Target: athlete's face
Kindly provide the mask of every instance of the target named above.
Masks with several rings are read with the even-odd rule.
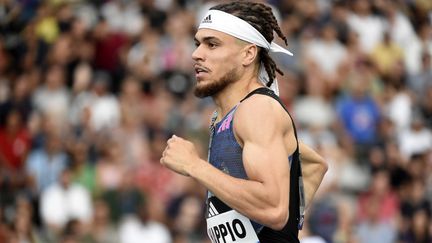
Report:
[[[196,48],[192,55],[192,57],[195,62],[194,66],[196,79],[196,84],[194,92],[196,96],[201,97],[213,96],[240,78],[242,69],[241,66],[242,51],[244,46],[242,42],[235,38],[225,33],[209,29],[199,29],[195,36],[195,40]]]

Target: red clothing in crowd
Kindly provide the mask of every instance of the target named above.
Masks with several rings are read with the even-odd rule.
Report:
[[[23,129],[19,131],[15,134],[11,134],[7,132],[4,128],[0,128],[0,152],[1,160],[5,163],[6,167],[15,170],[20,170],[23,166],[27,153],[30,148],[30,136],[27,131]]]

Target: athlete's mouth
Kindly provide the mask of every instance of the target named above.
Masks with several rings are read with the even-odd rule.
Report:
[[[208,73],[209,71],[208,69],[202,66],[198,65],[194,65],[195,73],[197,74],[204,73]]]

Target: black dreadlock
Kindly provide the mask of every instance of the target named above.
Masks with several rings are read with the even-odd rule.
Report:
[[[242,19],[247,22],[260,32],[270,44],[274,40],[273,31],[275,31],[280,38],[284,40],[285,44],[288,45],[286,37],[284,36],[270,7],[264,4],[260,3],[245,1],[233,1],[235,2],[220,4],[215,6],[210,9],[215,10],[219,10],[233,15]],[[283,76],[283,73],[277,66],[273,59],[269,55],[268,51],[260,47],[259,54],[259,59],[263,64],[267,72],[269,77],[269,81],[267,84],[268,88],[272,84],[277,72]]]

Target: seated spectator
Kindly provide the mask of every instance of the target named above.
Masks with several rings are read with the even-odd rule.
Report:
[[[93,210],[92,206],[90,193],[82,186],[72,182],[72,174],[70,169],[66,168],[61,173],[61,175],[58,181],[48,187],[42,192],[40,200],[40,209],[42,220],[49,230],[58,235],[70,220],[77,220],[85,225],[89,224],[91,219]]]
[[[326,241],[324,242],[333,242],[333,238],[338,229],[338,225],[340,220],[338,215],[336,201],[332,199],[334,195],[330,196],[328,193],[327,197],[324,197],[320,200],[315,202],[312,207],[308,212],[305,226],[307,226],[309,231],[313,236],[318,236]]]
[[[14,174],[18,177],[20,173],[21,174],[25,164],[25,159],[30,148],[30,135],[24,125],[22,117],[18,110],[10,110],[7,114],[6,119],[6,123],[4,127],[0,126],[0,167],[3,167],[4,170],[7,170]]]
[[[51,134],[47,134],[45,143],[44,147],[34,150],[30,153],[27,159],[26,164],[26,171],[30,177],[34,182],[35,189],[39,192],[43,191],[49,186],[58,181],[61,173],[66,166],[67,162],[67,157],[62,148],[61,141],[59,135],[54,132]]]
[[[71,169],[73,176],[73,181],[80,184],[86,188],[94,196],[96,192],[95,168],[93,163],[89,159],[88,152],[89,150],[88,145],[81,141],[78,141],[72,145],[71,152],[70,150],[71,156]]]
[[[33,110],[33,104],[31,98],[31,73],[25,73],[16,78],[13,85],[10,95],[9,99],[8,99],[3,102],[0,101],[0,125],[4,125],[6,121],[6,117],[10,112],[10,110],[15,110],[19,112],[21,116],[23,125],[27,123],[29,117]]]
[[[432,238],[430,231],[430,226],[432,222],[431,215],[430,211],[424,208],[417,208],[414,212],[410,225],[407,231],[401,235],[400,240],[402,242],[411,242],[426,243],[431,242]]]
[[[345,77],[343,70],[347,63],[347,52],[346,47],[339,42],[337,38],[337,33],[335,25],[332,23],[326,23],[322,28],[320,37],[307,43],[304,47],[306,75],[315,75],[320,78],[318,82],[325,82],[325,89],[331,92],[338,90],[341,83]]]
[[[107,141],[102,145],[100,158],[96,165],[96,185],[98,191],[105,191],[114,190],[118,189],[122,181],[122,178],[127,169],[123,158],[124,154],[120,145],[117,141],[111,140],[113,141]]]
[[[395,242],[396,236],[396,224],[387,222],[380,219],[380,203],[378,199],[369,200],[366,211],[365,219],[360,222],[358,226],[357,233],[358,242],[361,243],[377,242],[384,243],[391,243]]]
[[[19,242],[40,242],[41,240],[36,228],[32,223],[33,211],[32,205],[30,203],[27,198],[20,197],[17,198],[15,215],[13,225],[13,233]]]
[[[169,203],[168,208],[168,214],[172,222],[171,229],[178,240],[182,240],[185,242],[201,242],[207,237],[206,234],[203,234],[203,225],[206,225],[203,221],[204,217],[204,211],[201,203],[202,199],[196,195],[185,193],[175,198]]]
[[[398,142],[400,150],[405,159],[409,159],[412,155],[424,153],[432,150],[432,134],[431,130],[424,126],[424,122],[422,117],[417,116],[412,119],[411,125],[409,129],[401,132],[398,138]]]
[[[131,170],[121,175],[121,180],[119,186],[116,188],[112,188],[101,192],[101,197],[107,204],[109,208],[111,219],[113,222],[117,223],[124,217],[136,213],[141,204],[147,203],[145,195],[146,196],[143,192],[138,189],[134,183],[134,175]]]
[[[358,34],[360,38],[360,43],[363,50],[368,53],[382,40],[385,27],[385,22],[383,18],[372,13],[371,2],[366,0],[356,0],[352,3],[354,12],[350,14],[347,19],[347,22],[350,28]]]
[[[432,63],[431,56],[428,52],[424,52],[422,55],[421,60],[421,68],[418,73],[409,76],[408,81],[408,86],[411,90],[411,91],[415,93],[415,100],[420,101],[425,97],[427,89],[431,87],[432,87]]]
[[[88,238],[92,240],[89,240],[94,243],[117,243],[121,241],[119,241],[118,232],[116,226],[111,220],[110,213],[110,209],[105,201],[97,199],[94,203],[94,211],[92,223],[90,229],[88,233]]]
[[[430,21],[421,21],[416,28],[417,35],[408,42],[407,45],[403,46],[405,59],[404,58],[404,63],[406,67],[407,71],[409,75],[414,75],[418,74],[422,72],[424,60],[423,61],[424,55],[432,55],[432,41],[430,37],[432,30],[432,25]],[[432,68],[432,63],[429,63],[428,69]]]
[[[381,114],[377,103],[367,92],[367,82],[358,74],[350,79],[350,92],[344,97],[339,100],[337,104],[337,111],[341,124],[352,140],[357,147],[357,156],[364,156],[364,153],[367,148],[375,143],[378,135],[377,130],[379,123]]]
[[[69,107],[69,91],[65,85],[65,79],[66,73],[63,67],[58,65],[54,65],[49,67],[47,71],[45,76],[45,80],[44,84],[35,91],[33,95],[33,102],[37,110],[43,114],[54,118],[55,121],[62,122],[66,121],[68,111]]]
[[[383,41],[373,48],[371,54],[371,58],[380,73],[384,76],[388,76],[393,71],[395,66],[403,62],[403,51],[401,47],[391,40],[390,34],[385,32]]]
[[[162,224],[158,222],[154,221],[149,218],[149,209],[147,204],[143,203],[138,210],[135,215],[131,215],[124,218],[119,227],[120,242],[125,243],[142,243],[144,238],[147,242],[158,243],[171,243],[171,237],[169,232],[167,228]]]
[[[389,223],[394,223],[398,216],[399,208],[399,201],[397,196],[390,186],[390,176],[388,171],[384,168],[380,168],[373,172],[372,180],[370,185],[368,191],[360,195],[358,199],[358,222],[360,223],[371,219],[371,214],[379,214],[374,216],[374,221]],[[376,204],[375,206],[379,208],[374,211],[370,211],[371,204]]]
[[[117,98],[110,93],[109,90],[111,83],[111,79],[107,72],[96,72],[95,75],[92,86],[91,99],[89,106],[90,116],[90,121],[92,128],[96,131],[109,130],[119,125],[120,120],[120,111],[119,104]]]

